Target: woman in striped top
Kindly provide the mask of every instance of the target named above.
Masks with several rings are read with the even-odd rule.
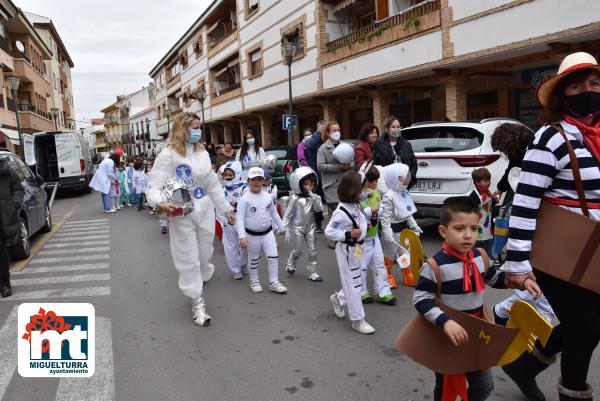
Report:
[[[534,352],[521,361],[522,365],[519,373],[511,376],[522,390],[535,386],[535,376],[548,366],[555,354],[561,352],[561,378],[558,385],[560,400],[592,400],[592,389],[587,382],[588,369],[592,355],[600,339],[600,294],[566,282],[535,269],[530,263],[530,251],[536,227],[536,221],[542,200],[556,204],[582,215],[565,140],[557,128],[559,124],[575,152],[578,161],[590,218],[600,222],[600,68],[593,56],[586,53],[574,53],[564,59],[556,75],[540,85],[537,92],[538,101],[545,107],[541,117],[545,125],[536,134],[525,155],[513,204],[506,262],[502,269],[506,272],[506,285],[512,288],[521,288],[526,279],[537,280],[560,321],[554,330],[546,348],[539,353]],[[558,227],[555,235],[561,235]]]

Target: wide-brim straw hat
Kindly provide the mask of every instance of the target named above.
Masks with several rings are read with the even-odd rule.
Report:
[[[556,75],[551,77],[540,84],[536,92],[536,96],[538,101],[542,106],[546,106],[550,96],[558,84],[568,75],[576,71],[584,69],[592,69],[600,73],[600,66],[592,55],[585,52],[577,52],[569,55],[564,58],[560,65]]]

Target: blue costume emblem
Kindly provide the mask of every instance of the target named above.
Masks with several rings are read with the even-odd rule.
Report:
[[[200,199],[204,197],[205,193],[204,189],[199,187],[194,190],[193,194],[196,199]]]
[[[188,185],[190,185],[193,183],[192,174],[192,170],[190,166],[186,164],[182,164],[178,165],[175,171],[177,179],[179,181]]]

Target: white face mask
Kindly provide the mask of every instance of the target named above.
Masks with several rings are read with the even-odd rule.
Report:
[[[398,138],[401,134],[401,129],[399,128],[391,128],[389,131],[390,136],[393,138]]]
[[[331,140],[335,141],[339,141],[341,137],[341,135],[339,131],[332,131],[330,135]]]

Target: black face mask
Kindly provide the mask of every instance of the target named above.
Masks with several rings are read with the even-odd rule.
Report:
[[[585,118],[594,116],[600,109],[600,92],[588,91],[577,94],[578,95],[565,96],[565,101],[567,108],[567,113],[568,113],[577,118]]]

